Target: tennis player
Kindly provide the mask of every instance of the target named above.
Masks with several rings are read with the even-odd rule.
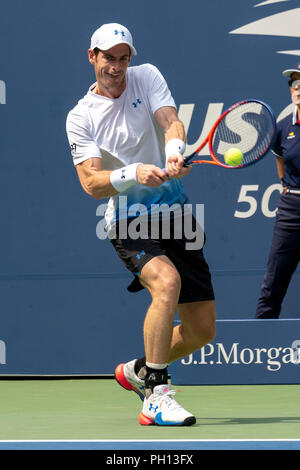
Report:
[[[143,398],[143,407],[138,420],[143,425],[193,425],[196,421],[196,417],[178,404],[168,382],[168,365],[202,347],[213,339],[215,332],[215,305],[210,273],[201,248],[196,250],[188,250],[184,233],[181,238],[174,236],[174,225],[179,216],[183,218],[181,209],[187,200],[181,179],[189,173],[190,168],[184,167],[185,133],[184,127],[177,115],[176,106],[163,76],[154,65],[129,66],[132,56],[137,54],[128,28],[112,22],[102,26],[92,35],[88,58],[94,68],[96,80],[87,93],[69,113],[67,119],[67,132],[73,158],[82,187],[88,194],[97,199],[110,198],[105,217],[108,234],[118,234],[110,239],[119,256],[134,276],[128,290],[133,292],[146,288],[151,294],[152,302],[146,314],[144,325],[145,356],[117,366],[115,372],[116,379],[125,389],[137,392]],[[177,215],[172,214],[171,221],[172,229],[169,239],[165,238],[162,230],[156,239],[143,237],[134,240],[120,232],[121,222],[128,223],[131,204],[140,203],[144,217],[153,217],[153,207],[160,208],[157,220],[161,220],[161,208],[178,207]],[[176,309],[182,322],[173,328]],[[120,203],[120,196],[127,196],[126,211]]]

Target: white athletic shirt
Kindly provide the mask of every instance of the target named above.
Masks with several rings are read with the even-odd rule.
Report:
[[[90,158],[102,158],[102,169],[113,170],[137,162],[153,164],[161,168],[165,167],[165,144],[163,131],[154,117],[154,113],[163,106],[176,106],[165,80],[157,68],[150,64],[128,67],[126,78],[126,89],[119,98],[112,99],[93,93],[96,83],[91,86],[87,93],[69,113],[67,118],[66,127],[74,164],[74,166]],[[134,211],[128,211],[133,204],[139,205],[139,212],[135,215],[143,215],[157,209],[157,205],[167,204],[171,206],[175,204],[183,205],[187,200],[181,180],[173,179],[156,188],[150,188],[137,183],[129,189],[110,198],[105,216],[108,232],[116,221],[132,215]],[[119,205],[119,196],[127,196],[127,209],[122,201]]]

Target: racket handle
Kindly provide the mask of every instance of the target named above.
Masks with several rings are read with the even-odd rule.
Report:
[[[187,167],[191,166],[190,160],[192,160],[193,159],[195,155],[198,155],[195,152],[189,156],[185,157],[184,161],[184,165],[182,166]],[[161,169],[166,173],[166,169],[165,168]]]
[[[185,161],[184,166],[186,167],[190,165],[189,162],[195,157],[196,153],[194,151],[194,153],[186,157],[185,156]]]
[[[189,167],[193,165],[190,164],[185,162],[183,165],[183,167]],[[167,173],[166,168],[161,169],[166,173]]]

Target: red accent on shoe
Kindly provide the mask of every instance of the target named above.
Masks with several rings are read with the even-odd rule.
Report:
[[[122,386],[126,389],[135,391],[134,387],[128,382],[125,376],[124,371],[124,363],[122,363],[117,366],[115,370],[115,377],[116,379],[119,383]]]
[[[146,416],[141,412],[139,416],[139,423],[142,425],[151,425],[155,424],[154,420]]]

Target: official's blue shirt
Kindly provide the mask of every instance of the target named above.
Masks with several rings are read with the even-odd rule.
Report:
[[[297,108],[295,108],[294,112],[289,115],[277,123],[277,135],[272,149],[276,156],[283,158],[284,162],[284,175],[282,179],[283,186],[295,187],[300,188],[300,127],[299,120],[297,123]]]

